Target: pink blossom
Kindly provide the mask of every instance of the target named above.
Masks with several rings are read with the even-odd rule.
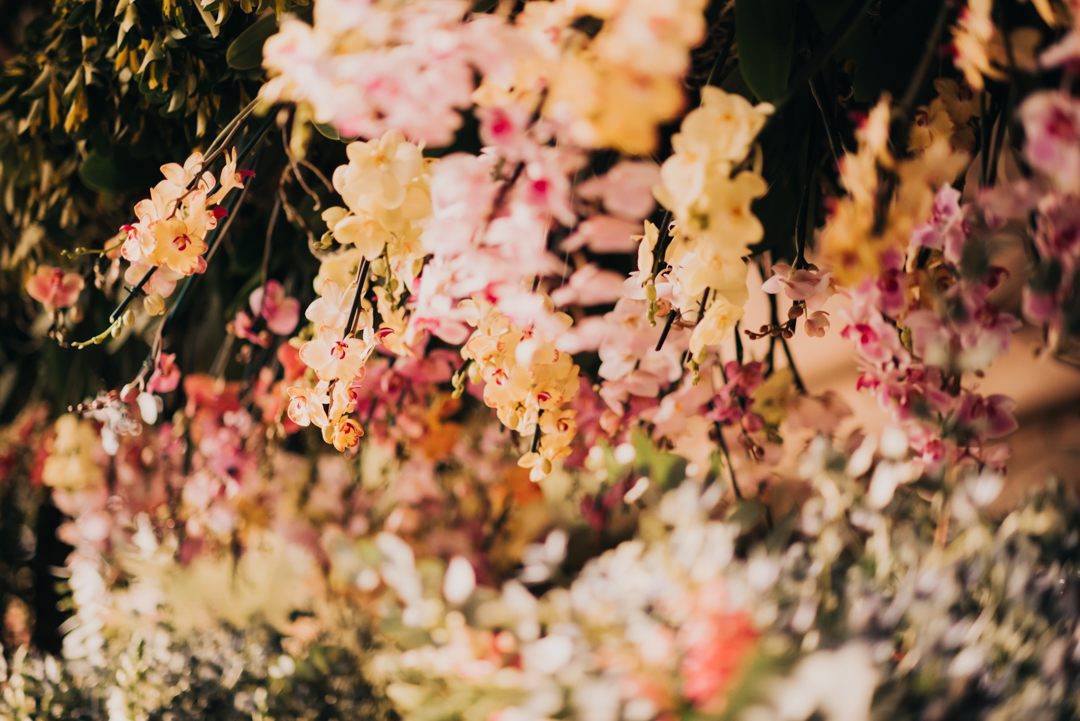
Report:
[[[75,304],[85,284],[83,277],[76,273],[65,273],[62,269],[44,265],[39,265],[35,274],[27,281],[26,288],[27,292],[30,296],[44,305],[46,310],[51,312],[57,309],[69,307]]]
[[[478,235],[482,233],[499,188],[492,178],[491,158],[456,153],[443,158],[435,168],[430,181],[432,216],[422,238],[426,249],[437,256],[464,252],[479,241]]]
[[[1025,156],[1032,167],[1049,175],[1061,190],[1075,194],[1080,193],[1080,102],[1064,91],[1041,91],[1029,95],[1019,109],[1018,114],[1023,125],[1026,139]]]
[[[965,391],[963,395],[958,418],[962,425],[980,441],[1002,437],[1016,430],[1018,424],[1012,412],[1016,402],[1007,396],[999,394],[984,397],[976,393]]]
[[[1035,323],[1048,323],[1057,315],[1058,306],[1054,295],[1050,293],[1038,292],[1030,286],[1024,286],[1022,294],[1022,304],[1024,317]]]
[[[622,274],[608,270],[603,270],[592,264],[587,264],[572,274],[566,284],[552,291],[551,298],[557,307],[574,304],[584,306],[590,306],[616,302],[621,297],[625,278]]]
[[[601,200],[606,211],[620,217],[631,220],[639,220],[649,215],[656,204],[651,190],[659,181],[659,167],[651,161],[635,161],[623,160],[602,176],[591,178],[578,186],[577,193],[581,197],[588,200]]]
[[[258,332],[255,331],[256,323],[246,311],[239,311],[233,322],[229,326],[229,330],[238,338],[246,340],[259,346],[264,348],[269,347],[271,340],[270,335],[265,329]]]
[[[256,318],[262,317],[270,331],[278,335],[287,335],[295,329],[299,318],[299,301],[294,298],[287,297],[281,284],[275,280],[271,280],[266,284],[265,293],[262,287],[258,288],[251,293],[249,300],[250,306]]]
[[[575,323],[572,327],[556,337],[554,342],[557,349],[572,355],[584,352],[597,351],[602,340],[607,324],[601,316],[588,316]]]
[[[683,376],[682,354],[689,346],[689,330],[672,329],[660,351],[654,350],[663,331],[662,324],[650,325],[646,320],[648,301],[623,298],[617,302],[615,308],[603,317],[607,326],[597,352],[602,363],[599,372],[600,377],[612,381],[624,378],[635,369],[650,378],[650,386],[673,383]]]
[[[978,196],[978,204],[982,209],[987,226],[992,230],[999,230],[1009,219],[1026,219],[1028,213],[1036,207],[1039,201],[1047,192],[1046,183],[1038,179],[1019,178],[1007,184],[1000,184],[993,187],[980,189]]]
[[[631,222],[612,216],[597,214],[579,223],[574,233],[560,245],[560,250],[571,253],[585,247],[596,253],[630,253],[637,249],[638,242],[635,238],[640,236],[642,231],[641,224]]]
[[[154,393],[166,393],[175,390],[179,383],[181,376],[180,370],[175,362],[175,354],[161,353],[158,358],[154,371],[147,383],[147,391]]]
[[[1073,70],[1080,59],[1080,34],[1074,29],[1064,35],[1060,40],[1049,47],[1041,53],[1038,59],[1038,65],[1042,68],[1047,69],[1070,65]]]
[[[531,114],[527,109],[517,103],[504,107],[478,108],[477,115],[480,121],[480,135],[482,142],[494,149],[508,162],[516,162],[524,158],[535,144],[528,137],[528,132]]]
[[[1039,215],[1035,240],[1041,255],[1046,258],[1052,258],[1062,262],[1065,276],[1070,277],[1080,255],[1080,198],[1051,194],[1044,197],[1038,205]]]
[[[816,311],[809,315],[806,319],[804,326],[805,332],[812,337],[823,337],[830,327],[830,323],[827,312],[822,311]]]
[[[948,184],[943,184],[936,194],[930,219],[925,223],[912,231],[912,246],[942,250],[947,260],[952,263],[959,263],[964,242],[967,234],[964,227],[963,214],[959,204],[960,192]]]
[[[762,290],[768,293],[777,294],[782,291],[793,301],[805,301],[808,310],[816,311],[821,309],[829,297],[836,293],[829,272],[820,273],[815,269],[806,268],[795,270],[786,263],[777,263],[772,268],[774,275],[762,284]]]
[[[527,163],[521,176],[515,184],[513,191],[516,201],[548,214],[564,226],[571,227],[577,222],[577,216],[572,207],[570,200],[570,179],[567,174],[576,170],[581,159],[567,151],[544,147],[539,157]]]

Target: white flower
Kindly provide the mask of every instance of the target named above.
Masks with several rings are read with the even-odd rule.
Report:
[[[443,595],[449,603],[457,605],[462,603],[468,599],[476,588],[476,577],[474,569],[467,559],[461,556],[455,556],[449,562],[443,582]]]

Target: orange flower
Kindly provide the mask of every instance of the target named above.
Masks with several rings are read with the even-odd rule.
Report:
[[[325,441],[334,445],[335,449],[341,452],[357,445],[364,432],[361,426],[357,421],[343,417],[335,425],[327,424],[323,429],[323,436]]]
[[[703,710],[721,710],[726,702],[724,692],[751,652],[759,635],[754,627],[748,614],[742,611],[733,613],[709,613],[692,619],[680,630],[688,648],[679,667],[684,678],[683,695]]]

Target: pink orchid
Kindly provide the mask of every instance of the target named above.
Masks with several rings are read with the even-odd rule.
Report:
[[[571,253],[585,247],[596,253],[629,253],[635,251],[638,245],[637,238],[641,236],[641,224],[628,221],[609,215],[597,214],[579,223],[574,233],[567,238],[560,246],[560,250]]]
[[[566,284],[552,291],[551,298],[556,306],[574,305],[589,306],[613,303],[622,297],[625,278],[622,274],[608,270],[602,270],[593,264],[587,264],[571,275]]]
[[[1075,194],[1080,193],[1080,102],[1064,91],[1042,91],[1030,94],[1019,109],[1018,114],[1024,127],[1025,139],[1025,156],[1032,167],[1050,176],[1061,190]]]
[[[505,107],[495,107],[481,108],[476,112],[480,122],[480,137],[484,144],[498,150],[499,154],[509,162],[516,162],[526,156],[535,146],[535,142],[530,140],[527,134],[531,113],[520,104],[512,104]]]
[[[548,214],[568,228],[577,222],[577,217],[570,203],[570,182],[564,167],[564,159],[554,152],[549,152],[541,157],[526,164],[522,177],[514,187],[514,201]],[[546,151],[554,151],[554,148],[545,148]]]
[[[292,341],[282,344],[277,351],[277,357],[281,364],[284,371],[284,377],[287,382],[292,382],[303,376],[307,365],[299,358],[299,351],[298,347],[292,344],[297,341]]]
[[[1068,283],[1080,257],[1080,203],[1076,197],[1068,197],[1050,193],[1038,204],[1039,216],[1035,240],[1041,256],[1045,258],[1052,258],[1061,262],[1063,266],[1063,282]]]
[[[158,358],[154,371],[147,383],[146,390],[152,393],[166,393],[175,390],[179,383],[181,376],[180,370],[175,362],[175,354],[161,353]]]
[[[500,187],[492,178],[492,159],[485,156],[474,156],[462,153],[456,153],[443,158],[433,171],[430,183],[433,228],[424,233],[425,246],[433,253],[460,252],[477,241],[476,234],[481,228],[491,211],[491,206]]]
[[[1058,309],[1058,304],[1053,294],[1035,291],[1031,286],[1024,286],[1022,296],[1022,307],[1024,317],[1034,323],[1048,323],[1056,316]]]
[[[974,434],[979,441],[1003,437],[1017,429],[1018,424],[1012,412],[1016,402],[1011,398],[1000,394],[984,397],[976,393],[965,391],[961,402],[958,419],[964,427]]]
[[[774,275],[762,284],[762,290],[775,295],[783,291],[792,301],[805,301],[808,309],[812,311],[820,310],[828,299],[836,293],[828,271],[822,273],[810,268],[795,270],[786,263],[777,263],[772,268]]]
[[[237,314],[233,322],[227,327],[236,337],[250,342],[264,348],[270,347],[271,339],[270,333],[265,329],[258,331],[255,330],[256,322],[246,311],[240,310]]]
[[[601,200],[606,211],[629,220],[638,220],[649,215],[656,204],[651,189],[659,182],[660,176],[659,166],[650,161],[633,161],[625,160],[620,162],[603,176],[591,178],[578,186],[577,192],[579,196],[588,200]]]
[[[912,232],[911,245],[942,250],[947,260],[952,263],[959,263],[963,247],[967,234],[964,224],[963,213],[959,204],[960,192],[947,183],[937,190],[930,219]]]
[[[26,290],[31,297],[42,303],[49,312],[74,305],[85,285],[83,277],[76,273],[65,273],[62,269],[44,265],[39,265],[35,274],[27,281]]]
[[[830,323],[827,312],[821,311],[815,311],[806,318],[804,325],[805,332],[812,337],[823,337],[830,327]]]
[[[299,301],[294,298],[287,297],[283,288],[277,280],[271,280],[266,284],[265,293],[261,286],[252,292],[249,299],[250,306],[256,318],[262,317],[270,331],[278,335],[287,335],[295,329],[299,318]]]

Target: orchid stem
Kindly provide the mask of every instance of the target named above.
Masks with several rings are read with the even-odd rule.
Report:
[[[364,293],[364,288],[369,268],[369,263],[366,258],[361,261],[357,275],[357,284],[354,298],[347,323],[345,327],[347,336],[354,333],[354,324],[358,315],[360,306]]]
[[[780,341],[786,356],[790,370],[791,370],[796,387],[801,393],[806,394],[806,387],[797,369],[793,356],[791,352],[786,338],[780,334]]]
[[[714,421],[714,427],[716,431],[719,445],[724,456],[734,494],[739,501],[743,499],[741,491],[737,483],[728,447],[722,433],[722,428],[719,422]]]
[[[667,315],[663,329],[657,344],[655,350],[659,352],[665,343],[674,321],[678,315],[678,311],[674,308],[672,308]]]

